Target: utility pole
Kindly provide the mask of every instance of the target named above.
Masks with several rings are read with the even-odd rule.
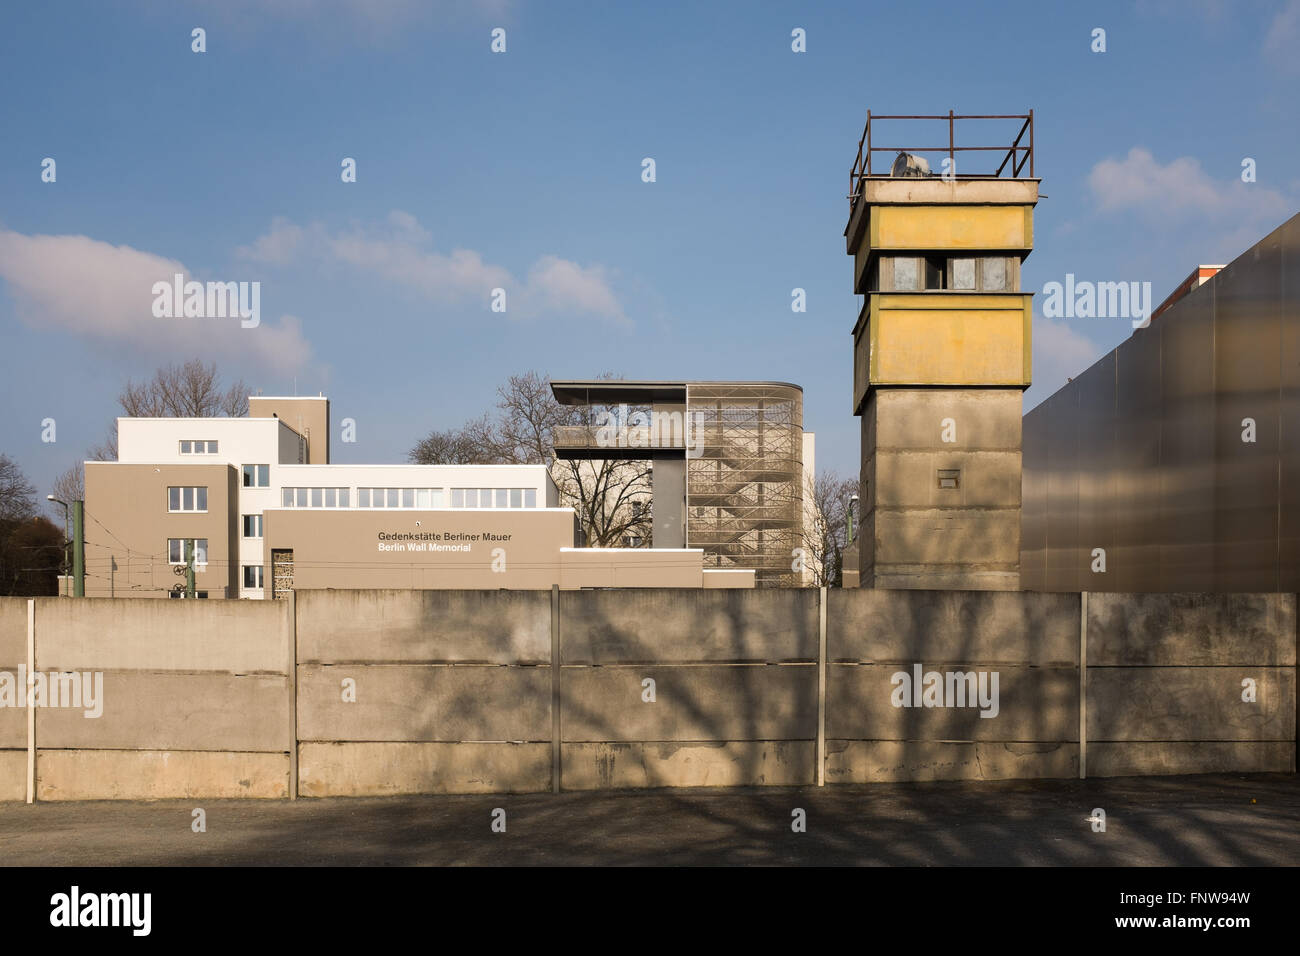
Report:
[[[48,501],[60,504],[64,510],[65,521],[63,551],[63,559],[61,569],[61,596],[67,596],[67,592],[70,563],[69,550],[70,544],[69,533],[69,507],[67,503],[51,494],[46,496]]]
[[[85,597],[84,517],[84,501],[77,500],[72,503],[73,529],[73,580],[75,597]]]
[[[186,581],[185,597],[188,599],[194,599],[196,594],[195,587],[195,576],[194,557],[195,544],[194,539],[185,539]]]

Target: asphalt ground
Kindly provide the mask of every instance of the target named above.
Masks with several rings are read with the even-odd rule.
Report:
[[[105,801],[0,805],[0,862],[9,866],[534,866],[860,865],[883,866],[1289,866],[1300,864],[1300,780],[1293,774],[1195,776],[773,788],[618,791],[497,795],[261,800]],[[206,833],[192,830],[195,808],[205,811]],[[505,832],[493,831],[494,810],[505,810]],[[1105,811],[1104,833],[1091,822],[1095,807]],[[804,810],[806,831],[793,830],[796,809]]]

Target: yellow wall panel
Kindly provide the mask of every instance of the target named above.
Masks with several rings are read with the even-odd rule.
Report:
[[[1032,248],[1032,235],[1029,231],[1032,212],[1027,206],[883,206],[873,210],[870,221],[870,241],[873,248],[901,250],[942,250],[953,249],[972,250],[995,249],[1024,250]]]
[[[1024,312],[1014,310],[915,311],[883,310],[872,321],[871,381],[880,384],[959,384],[1014,385],[1026,383],[1026,325]]]

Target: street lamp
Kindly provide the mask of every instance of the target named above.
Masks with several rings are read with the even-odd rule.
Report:
[[[68,511],[69,505],[65,502],[51,494],[46,496],[48,501],[62,505],[65,513],[65,533],[64,556],[63,564],[61,569],[63,573],[64,583],[63,589],[66,593],[66,584],[68,576],[68,548],[69,544],[68,533]],[[62,596],[67,596],[65,592]]]

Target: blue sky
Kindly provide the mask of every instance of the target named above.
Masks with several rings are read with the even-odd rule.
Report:
[[[843,242],[847,175],[866,113],[1019,113],[1033,107],[1042,191],[1025,289],[1065,278],[1151,281],[1157,303],[1199,262],[1227,262],[1300,208],[1300,1],[1069,3],[694,3],[358,0],[69,3],[7,4],[0,16],[0,398],[0,451],[14,457],[41,489],[105,436],[123,382],[197,355],[266,394],[326,392],[338,420],[356,419],[357,443],[333,443],[337,461],[397,462],[427,430],[454,426],[490,407],[505,376],[530,369],[557,376],[787,380],[805,387],[805,427],[818,433],[818,468],[856,473],[860,438],[851,406],[851,332],[859,307]],[[1036,320],[1030,408],[1131,333],[1127,319]],[[181,269],[197,280],[261,282],[261,325],[248,330],[227,319],[154,319],[150,283]],[[507,313],[489,311],[491,288],[507,289]],[[342,158],[357,160],[357,182],[340,182]],[[57,442],[41,443],[42,419],[58,421]],[[192,28],[206,29],[206,53],[191,52]],[[506,53],[490,52],[492,29],[506,30]],[[793,288],[806,289],[807,312],[790,311]],[[806,30],[807,52],[791,51],[792,29]],[[41,182],[43,158],[56,160],[57,181]],[[1257,182],[1240,181],[1245,157],[1256,160]],[[1095,27],[1106,29],[1106,53],[1090,50]],[[656,182],[642,182],[642,158],[656,160]]]

